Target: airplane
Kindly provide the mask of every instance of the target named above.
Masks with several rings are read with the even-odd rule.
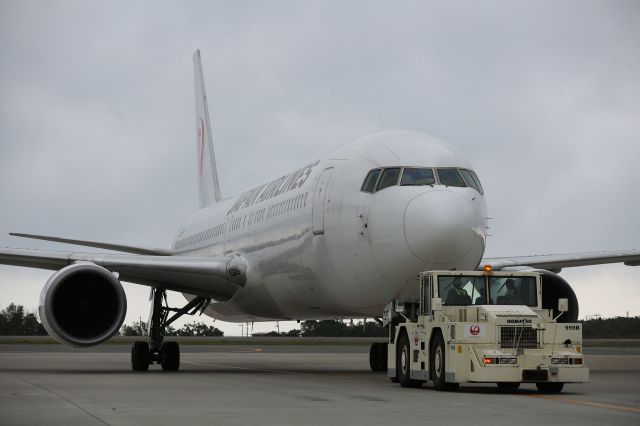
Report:
[[[488,217],[484,190],[470,162],[450,145],[429,135],[406,131],[391,131],[364,137],[348,144],[327,155],[314,158],[286,174],[231,197],[221,197],[200,54],[194,53],[199,208],[178,230],[170,248],[164,249],[19,233],[9,235],[109,250],[105,253],[0,248],[0,264],[55,270],[44,286],[39,299],[38,313],[48,333],[60,342],[77,348],[101,344],[116,334],[124,321],[127,303],[121,280],[151,287],[148,341],[136,341],[131,348],[131,369],[145,372],[155,362],[165,370],[179,370],[180,354],[178,343],[164,340],[165,328],[182,315],[200,313],[225,321],[246,322],[261,321],[380,317],[383,307],[390,299],[412,293],[419,272],[427,270],[474,270],[488,264],[495,270],[535,270],[543,272],[543,307],[556,311],[558,298],[568,298],[571,308],[562,319],[568,323],[578,319],[578,301],[570,284],[557,274],[562,268],[620,262],[633,266],[640,266],[640,250],[494,258],[484,258]],[[180,308],[169,307],[165,298],[168,290],[182,292],[188,302]]]

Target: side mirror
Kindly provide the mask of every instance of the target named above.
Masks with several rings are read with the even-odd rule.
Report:
[[[406,310],[406,308],[404,302],[400,302],[396,301],[394,307],[394,312],[397,313],[404,315]]]
[[[431,303],[432,309],[433,311],[437,311],[442,310],[442,299],[438,297],[434,297],[433,299],[432,297],[432,305]]]
[[[568,311],[569,309],[569,303],[567,298],[560,298],[558,301],[558,311],[563,313]]]

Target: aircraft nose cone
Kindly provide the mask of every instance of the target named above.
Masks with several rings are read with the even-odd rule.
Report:
[[[451,264],[460,261],[466,257],[479,236],[475,230],[476,214],[470,201],[459,194],[448,190],[440,190],[420,195],[409,202],[405,211],[404,224],[405,236],[408,246],[415,256],[426,262],[434,264]]]

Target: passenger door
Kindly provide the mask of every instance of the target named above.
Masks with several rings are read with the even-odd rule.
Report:
[[[323,170],[317,182],[314,194],[312,210],[312,229],[314,235],[320,235],[324,234],[324,214],[326,209],[326,205],[329,201],[326,196],[328,186],[334,167],[330,167]]]

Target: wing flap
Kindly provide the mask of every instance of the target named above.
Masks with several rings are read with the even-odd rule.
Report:
[[[480,267],[487,265],[491,265],[496,271],[506,267],[525,266],[549,270],[559,272],[562,268],[617,263],[623,263],[628,266],[640,266],[640,250],[628,250],[626,251],[608,251],[585,253],[576,253],[505,257],[486,258],[482,259]]]
[[[5,248],[0,250],[0,264],[57,270],[76,262],[91,262],[118,274],[121,280],[129,282],[213,298],[220,301],[230,299],[239,288],[243,287],[246,281],[246,264],[237,256],[206,257],[158,256],[84,253]]]

